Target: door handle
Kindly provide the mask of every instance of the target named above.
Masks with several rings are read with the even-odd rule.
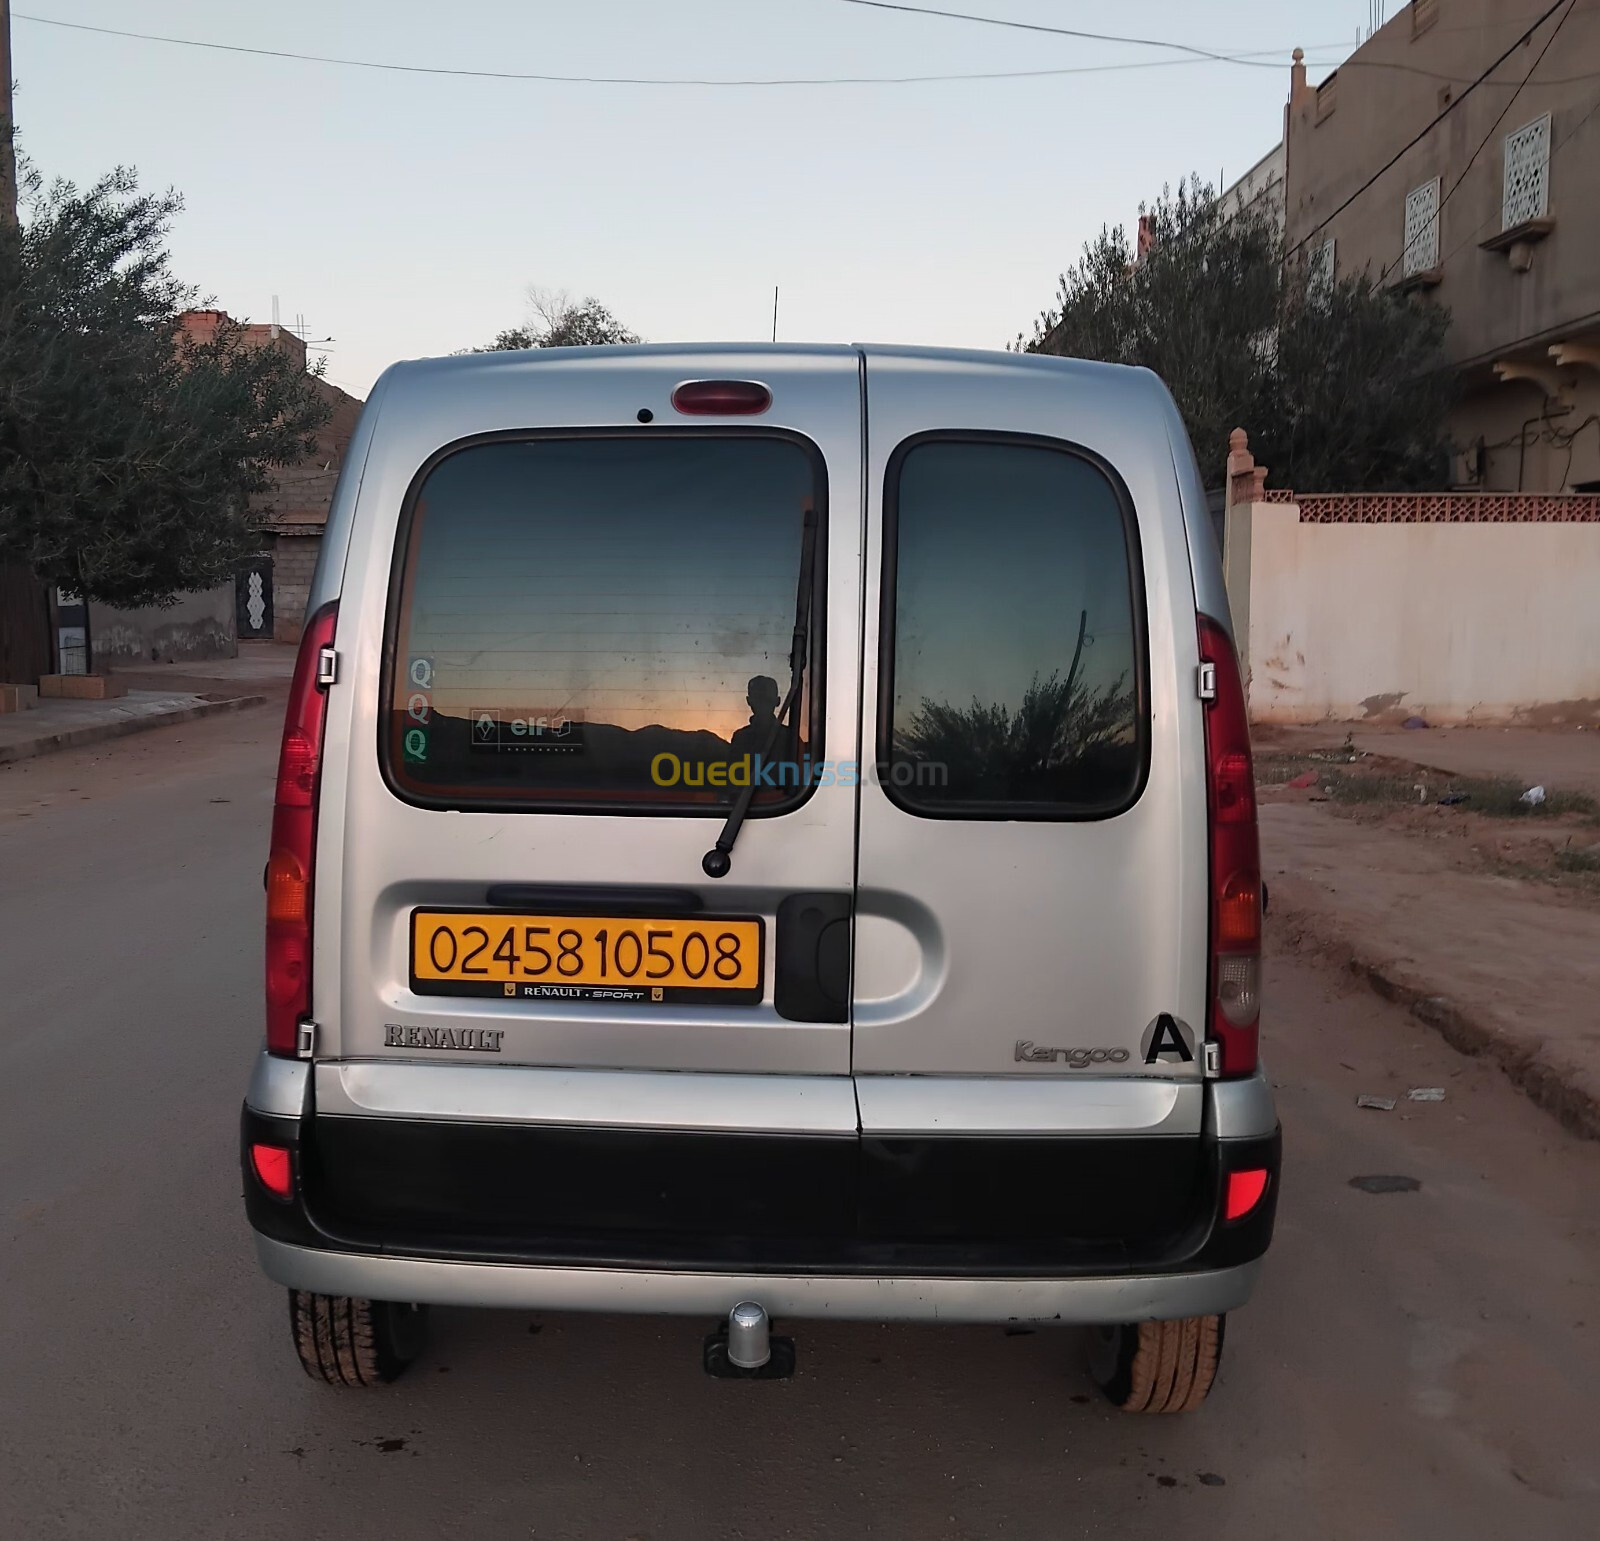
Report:
[[[806,1022],[847,1022],[849,1014],[849,998],[852,897],[847,893],[818,892],[792,895],[781,901],[776,912],[774,1009],[785,1019]]]

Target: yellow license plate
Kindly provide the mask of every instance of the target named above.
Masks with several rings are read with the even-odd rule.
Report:
[[[583,1000],[661,1004],[715,1001],[726,1004],[755,1003],[763,999],[764,923],[760,918],[581,916],[474,911],[414,910],[411,919],[411,985],[416,994],[486,996],[529,1001]]]

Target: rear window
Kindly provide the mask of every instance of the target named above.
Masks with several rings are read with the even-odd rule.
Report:
[[[929,816],[1070,819],[1108,816],[1131,805],[1142,788],[1147,758],[1141,590],[1136,534],[1126,497],[1094,459],[1051,441],[939,436],[910,443],[895,454],[887,479],[880,773],[887,795],[909,811]]]
[[[748,774],[757,775],[756,813],[782,811],[804,798],[819,745],[823,547],[818,544],[809,655],[802,692],[763,769],[756,761],[789,688],[806,509],[827,527],[821,456],[807,442],[774,433],[655,431],[624,436],[544,437],[479,442],[450,452],[425,473],[411,501],[392,598],[382,752],[392,787],[424,805],[721,813]]]

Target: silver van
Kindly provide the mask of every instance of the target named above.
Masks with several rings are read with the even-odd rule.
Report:
[[[549,350],[402,363],[384,374],[365,408],[333,503],[286,718],[267,875],[267,1032],[242,1115],[244,1193],[264,1270],[289,1291],[294,1342],[307,1372],[338,1385],[390,1381],[420,1352],[428,1305],[679,1314],[716,1326],[695,1348],[712,1374],[761,1378],[791,1371],[795,1346],[773,1322],[815,1318],[1088,1325],[1092,1374],[1118,1406],[1161,1413],[1198,1406],[1216,1375],[1224,1315],[1249,1297],[1272,1231],[1281,1144],[1257,1050],[1261,885],[1246,713],[1217,553],[1193,456],[1170,396],[1148,372],[1041,357],[896,348],[703,346]]]

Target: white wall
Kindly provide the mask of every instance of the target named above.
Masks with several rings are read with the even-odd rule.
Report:
[[[117,661],[192,661],[237,656],[234,584],[230,582],[215,589],[180,595],[171,607],[123,610],[95,603],[90,606],[91,640],[96,668],[111,666]]]
[[[1296,504],[1250,504],[1248,617],[1250,710],[1254,721],[1288,723],[1423,715],[1430,723],[1585,720],[1600,716],[1600,523],[1300,524]]]

